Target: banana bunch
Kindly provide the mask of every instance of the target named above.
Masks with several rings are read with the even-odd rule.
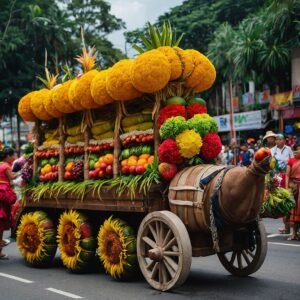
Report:
[[[46,130],[44,131],[45,141],[44,140],[43,145],[50,146],[52,145],[59,144],[59,134],[58,129],[53,129],[51,130]]]
[[[145,130],[153,128],[152,115],[152,111],[148,109],[145,109],[138,113],[137,113],[127,116],[122,119],[122,126],[123,130],[125,133],[133,131],[145,131]]]
[[[295,207],[295,201],[293,198],[292,194],[286,189],[278,187],[268,193],[266,198],[261,208],[261,213],[263,216],[264,212],[266,212],[277,217],[286,216],[290,213],[291,209]]]
[[[114,121],[112,120],[97,120],[93,125],[91,129],[92,134],[94,139],[97,140],[112,138],[113,138],[114,132]]]
[[[67,130],[67,136],[66,141],[71,144],[76,144],[78,142],[83,142],[83,134],[82,134],[80,129],[80,125],[76,125],[78,126],[68,127]]]

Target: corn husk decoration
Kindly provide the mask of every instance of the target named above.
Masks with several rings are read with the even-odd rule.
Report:
[[[85,47],[82,50],[82,55],[77,57],[76,59],[81,65],[82,63],[84,73],[76,79],[76,84],[72,84],[70,89],[74,89],[71,93],[72,97],[71,98],[72,105],[75,107],[79,107],[82,109],[91,109],[98,108],[99,104],[95,102],[92,96],[90,86],[91,88],[91,83],[94,78],[99,72],[94,69],[95,65],[95,51],[94,47],[90,48],[88,52]]]
[[[130,59],[124,59],[115,64],[110,70],[107,76],[106,81],[106,88],[108,93],[114,100],[121,101],[131,100],[142,96],[142,93],[136,89],[131,81],[130,75],[130,71],[134,63],[134,61]]]
[[[36,91],[31,91],[33,92],[30,92],[21,98],[18,105],[18,110],[19,114],[24,121],[28,122],[32,122],[37,120],[37,118],[32,111],[30,104],[31,102],[31,98]]]
[[[115,102],[114,101],[114,100],[109,94],[107,91],[107,82],[106,80],[109,73],[111,69],[107,69],[109,70],[104,70],[99,72],[93,79],[91,83],[91,94],[93,98],[94,102],[95,102],[100,105],[98,106],[103,106],[107,104]]]
[[[35,266],[41,266],[50,263],[54,257],[56,252],[57,247],[56,242],[56,229],[52,221],[48,218],[47,214],[41,211],[37,211],[29,213],[23,215],[20,223],[17,230],[17,246],[21,254],[26,261],[31,264]]]

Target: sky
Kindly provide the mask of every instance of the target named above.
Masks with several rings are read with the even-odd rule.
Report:
[[[143,27],[148,21],[151,23],[155,22],[159,16],[167,12],[173,7],[182,4],[183,0],[105,0],[111,4],[111,13],[116,16],[122,19],[126,24],[126,30],[117,31],[109,35],[108,34],[108,39],[113,43],[115,47],[120,49],[125,53],[125,40],[123,34],[124,31],[130,31],[139,28]],[[134,53],[128,49],[127,49],[130,56]]]

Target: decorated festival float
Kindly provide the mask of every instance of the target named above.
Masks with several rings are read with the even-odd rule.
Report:
[[[258,270],[263,263],[267,249],[265,228],[258,217],[264,194],[264,177],[270,169],[271,153],[266,148],[255,160],[249,168],[236,167],[230,168],[214,164],[222,146],[215,121],[208,115],[205,101],[195,95],[213,86],[216,75],[215,68],[206,56],[195,50],[182,50],[173,39],[171,26],[164,24],[162,32],[152,26],[148,26],[151,39],[143,38],[147,51],[143,51],[133,59],[123,59],[106,70],[98,70],[95,66],[94,49],[83,49],[83,54],[76,59],[82,64],[83,73],[79,76],[57,84],[57,77],[46,71],[45,88],[25,95],[19,102],[19,112],[24,121],[35,122],[34,133],[35,138],[33,159],[27,163],[23,173],[25,181],[24,198],[17,229],[17,245],[25,261],[35,267],[50,266],[58,248],[61,259],[66,268],[75,272],[87,272],[96,259],[100,261],[108,274],[115,278],[131,278],[140,269],[146,280],[153,288],[164,291],[178,287],[185,281],[189,273],[192,256],[206,256],[216,254],[225,268],[232,274],[246,276]]]

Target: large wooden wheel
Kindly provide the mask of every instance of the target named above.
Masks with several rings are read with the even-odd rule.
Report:
[[[169,211],[157,211],[149,214],[144,218],[139,228],[137,240],[137,250],[139,265],[142,272],[145,278],[150,285],[157,290],[166,291],[179,286],[185,281],[188,276],[190,270],[192,258],[192,248],[188,233],[182,221],[176,215]]]
[[[267,251],[267,240],[266,231],[263,222],[259,220],[257,228],[253,232],[253,236],[255,241],[255,245],[253,249],[237,249],[230,252],[222,253],[217,253],[220,261],[227,271],[234,275],[239,276],[247,276],[257,271],[262,265],[265,259]]]

